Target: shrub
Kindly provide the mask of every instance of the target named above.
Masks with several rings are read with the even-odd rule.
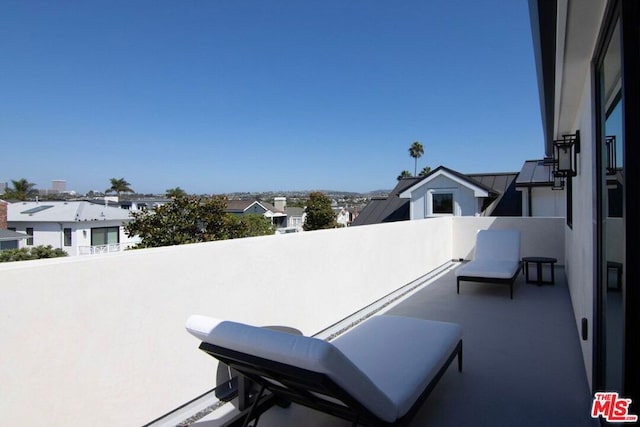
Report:
[[[0,251],[0,262],[9,262],[49,258],[63,257],[67,256],[67,253],[61,249],[56,248],[54,249],[51,245],[45,246],[42,245],[31,248],[12,249]]]

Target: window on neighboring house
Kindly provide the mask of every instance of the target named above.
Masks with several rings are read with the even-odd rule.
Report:
[[[12,231],[16,232],[16,227],[9,227],[6,229]]]
[[[72,246],[72,232],[71,228],[64,228],[63,233],[64,231],[64,246]]]
[[[119,227],[103,227],[99,228],[91,228],[91,246],[95,246],[119,243]]]
[[[453,193],[433,193],[432,196],[432,210],[433,214],[453,214]]]
[[[26,229],[26,234],[30,236],[33,236],[34,232],[34,229],[29,227],[27,228]],[[33,245],[34,243],[33,237],[29,237],[26,241],[26,245]]]

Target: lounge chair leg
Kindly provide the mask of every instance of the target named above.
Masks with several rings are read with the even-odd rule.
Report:
[[[242,427],[248,427],[254,413],[255,412],[259,402],[265,390],[265,386],[262,386],[257,396],[256,396],[250,411],[245,420]],[[252,427],[257,427],[257,425],[259,421],[260,415],[258,415],[255,420],[255,422]]]
[[[462,372],[463,360],[463,345],[462,341],[460,341],[458,347],[458,355],[457,353],[458,361],[458,368],[459,372]]]
[[[459,289],[460,281],[461,280],[457,279],[457,294],[459,294]]]

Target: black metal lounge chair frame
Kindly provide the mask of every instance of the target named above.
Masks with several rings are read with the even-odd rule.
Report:
[[[511,278],[493,278],[489,277],[467,276],[457,276],[457,294],[461,293],[460,292],[460,282],[463,281],[486,283],[504,284],[509,285],[510,289],[510,298],[513,299],[513,285],[516,279],[520,273],[522,268],[522,262],[519,262],[516,270],[514,274]]]
[[[326,375],[279,362],[262,358],[204,342],[200,344],[199,348],[234,369],[260,386],[260,393],[253,397],[252,407],[244,411],[228,423],[227,427],[248,426],[251,421],[255,420],[254,427],[256,426],[261,414],[277,403],[292,402],[353,422],[353,426],[405,426],[414,416],[454,359],[458,356],[458,370],[462,372],[462,339],[460,339],[456,347],[424,390],[410,410],[400,418],[390,423],[382,420],[367,409]],[[324,399],[319,396],[336,399],[345,404],[343,405],[333,400]],[[265,390],[271,392],[264,395]]]

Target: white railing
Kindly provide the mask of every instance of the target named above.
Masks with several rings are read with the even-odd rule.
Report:
[[[201,314],[259,325],[290,325],[310,336],[454,258],[470,258],[478,228],[516,228],[522,231],[522,255],[556,256],[561,265],[564,261],[564,224],[561,218],[457,218],[447,217],[347,228],[130,251],[101,256],[61,258],[0,264],[0,340],[3,344],[3,361],[0,365],[0,382],[8,397],[0,400],[0,425],[40,425],[45,415],[48,425],[142,425],[210,389],[215,383],[215,363],[197,349],[198,342],[185,332],[183,324],[190,314]]]
[[[78,246],[78,255],[90,255],[111,253],[124,251],[133,247],[137,243],[131,242],[126,243],[117,243],[101,245],[87,246]]]
[[[111,244],[90,246],[82,246],[78,247],[79,255],[88,255],[101,254],[115,252],[119,252],[124,250],[124,246],[120,243]]]

